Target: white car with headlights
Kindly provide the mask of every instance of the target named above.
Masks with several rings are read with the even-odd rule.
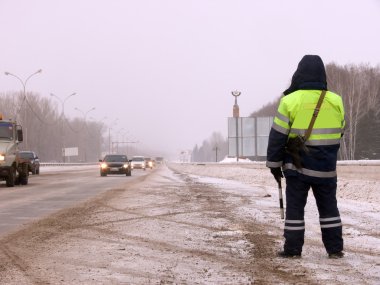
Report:
[[[145,161],[145,160],[144,156],[133,156],[131,161],[131,165],[132,169],[141,169],[146,170]]]
[[[145,157],[145,167],[148,168],[153,169],[154,164],[153,160],[149,157]]]

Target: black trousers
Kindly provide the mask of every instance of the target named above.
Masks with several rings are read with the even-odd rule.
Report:
[[[284,250],[289,253],[300,254],[304,243],[305,224],[304,217],[304,210],[307,200],[309,188],[311,188],[315,198],[319,213],[319,217],[322,235],[322,240],[327,252],[332,253],[343,251],[342,226],[341,219],[337,205],[336,194],[337,185],[336,182],[325,184],[312,184],[301,181],[296,177],[286,177],[286,216],[284,232],[285,241]]]

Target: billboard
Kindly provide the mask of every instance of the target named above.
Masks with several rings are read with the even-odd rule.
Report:
[[[232,157],[252,157],[256,158],[261,157],[265,157],[267,149],[269,134],[273,121],[273,117],[228,117],[228,155]]]
[[[67,157],[72,156],[78,156],[78,147],[72,147],[68,148],[64,148],[63,151],[63,156]]]

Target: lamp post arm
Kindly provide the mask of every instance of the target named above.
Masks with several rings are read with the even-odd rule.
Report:
[[[5,72],[5,75],[9,75],[14,77],[19,80],[19,81],[22,85],[23,86],[23,90],[24,100],[26,99],[26,85],[30,78],[37,74],[42,72],[42,69],[39,69],[39,70],[28,76],[26,80],[24,81],[18,76],[14,74],[9,72]]]
[[[18,76],[14,74],[9,72],[5,72],[5,75],[9,75],[14,77],[20,82],[23,87],[22,91],[23,90],[24,99],[25,99],[26,93],[26,80],[25,82]],[[35,74],[32,74],[32,75],[28,77],[28,79],[33,75]]]
[[[67,96],[66,97],[63,101],[63,104],[71,97],[77,94],[76,93],[76,92],[73,93]]]
[[[50,93],[50,96],[54,97],[59,100],[62,105],[63,103],[63,102],[61,98],[56,95],[52,93]]]
[[[35,75],[42,72],[42,69],[39,69],[39,70],[32,74],[25,80],[24,87],[24,89],[29,79]]]
[[[78,108],[73,108],[82,114],[84,118],[85,114],[82,110]]]
[[[66,97],[62,102],[62,111],[63,117],[65,117],[64,112],[64,107],[67,100],[71,97],[77,94],[75,92],[73,93],[68,96],[66,96]]]
[[[87,118],[88,113],[96,109],[94,106],[93,108],[92,108],[86,112],[84,116],[84,120],[86,121],[86,116]]]
[[[25,87],[25,84],[23,80],[18,76],[14,74],[9,72],[5,72],[5,75],[9,75],[14,77],[19,80],[24,87]]]

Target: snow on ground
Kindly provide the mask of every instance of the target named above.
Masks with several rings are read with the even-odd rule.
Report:
[[[380,231],[379,227],[380,221],[380,164],[374,162],[358,161],[356,162],[342,162],[338,164],[338,203],[343,223],[343,234],[346,256],[339,260],[331,260],[327,258],[322,244],[317,210],[312,192],[310,192],[305,212],[306,232],[302,259],[296,260],[287,260],[286,262],[295,268],[299,265],[306,268],[315,276],[314,280],[319,280],[319,284],[331,284],[331,280],[336,280],[338,284],[380,284]],[[263,162],[242,161],[232,162],[199,164],[183,163],[170,164],[170,167],[178,171],[190,174],[192,178],[202,183],[209,184],[229,192],[246,196],[251,202],[249,207],[241,207],[238,211],[240,216],[274,226],[278,229],[272,234],[278,237],[278,244],[273,245],[281,249],[283,222],[280,217],[277,184]],[[47,167],[41,168],[41,173],[58,170],[63,171],[79,168],[83,169],[84,166],[73,166]],[[98,167],[94,165],[84,167],[91,168]],[[288,270],[289,266],[284,266],[283,270]],[[283,185],[283,192],[285,195],[285,185]]]
[[[296,267],[298,262],[307,268],[317,276],[324,285],[323,280],[331,280],[331,276],[335,274],[337,282],[351,284],[380,284],[380,231],[379,227],[380,221],[380,164],[375,162],[365,163],[367,161],[356,161],[351,163],[345,162],[338,164],[338,205],[343,223],[343,234],[346,256],[341,260],[328,260],[321,239],[320,228],[317,209],[313,195],[311,190],[305,210],[305,220],[306,224],[305,243],[303,250],[303,258],[299,261],[293,261]],[[265,199],[257,199],[254,206],[244,213],[259,221],[277,225],[282,231],[284,222],[280,219],[278,200],[278,189],[275,181],[263,162],[226,162],[219,164],[183,164],[175,166],[179,170],[193,175],[201,181],[216,185],[221,185],[239,193],[259,193]],[[285,185],[283,185],[283,193],[285,198]],[[281,235],[278,240],[282,240]],[[268,194],[272,196],[267,198]]]

